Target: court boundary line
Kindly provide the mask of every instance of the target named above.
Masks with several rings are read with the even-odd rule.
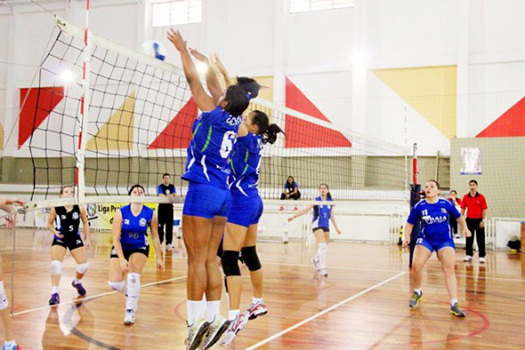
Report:
[[[365,268],[349,267],[331,266],[327,268],[330,269],[338,270],[361,271],[387,272],[397,272],[400,270],[376,269],[369,269]],[[516,278],[494,277],[479,277],[462,275],[456,274],[456,277],[459,277],[473,279],[496,280],[507,281],[521,282],[525,282],[525,278]],[[282,263],[268,262],[263,262],[263,268],[265,264],[266,265],[279,265],[284,266],[307,267],[314,267],[309,264]],[[433,276],[442,276],[442,273],[436,273],[426,272],[424,273]],[[410,270],[402,270],[408,273],[410,273]]]
[[[330,312],[351,301],[360,297],[365,294],[398,278],[405,275],[408,271],[402,271],[396,275],[380,282],[366,289],[343,300],[322,311],[307,318],[300,322],[281,331],[245,349],[250,350],[256,349],[267,343],[276,339],[296,329],[309,322]]]
[[[66,301],[54,306],[47,305],[45,306],[30,309],[18,312],[12,314],[13,317],[30,313],[37,311],[48,309],[53,307],[57,307],[61,305],[64,305],[80,303],[88,301],[109,295],[119,293],[118,291],[112,291],[103,293],[88,297],[75,300]],[[141,288],[145,288],[153,286],[167,283],[180,280],[188,278],[186,275],[177,277],[165,280],[148,283],[140,286]]]

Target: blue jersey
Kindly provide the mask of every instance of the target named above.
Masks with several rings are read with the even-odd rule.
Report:
[[[122,216],[122,221],[120,241],[123,246],[123,249],[134,249],[147,246],[149,245],[149,243],[147,231],[153,216],[154,210],[146,206],[143,206],[142,210],[138,216],[134,216],[131,210],[131,205],[127,205],[120,208]]]
[[[439,199],[437,203],[432,204],[423,199],[414,206],[407,221],[410,224],[414,224],[418,218],[421,220],[421,227],[419,236],[431,240],[446,240],[452,238],[452,233],[449,222],[449,215],[452,214],[455,218],[459,218],[461,215],[457,209],[448,201],[444,199]]]
[[[312,229],[319,228],[329,228],[329,222],[331,215],[332,205],[315,205],[314,208],[314,212],[312,224]],[[322,201],[322,197],[317,197],[315,201]],[[327,198],[326,201],[333,201]]]
[[[218,107],[209,112],[204,112],[195,120],[192,130],[193,136],[187,151],[188,155],[185,173],[181,177],[186,180],[206,184],[221,188],[227,189],[227,178],[229,174],[229,169],[227,161],[236,139],[238,128],[242,120],[242,116],[232,116],[222,108]]]
[[[262,151],[264,146],[263,139],[260,135],[249,133],[246,136],[238,138],[234,146],[230,160],[231,177],[230,188],[233,194],[239,192],[246,196],[254,196],[258,194],[257,187],[259,180],[259,175]]]

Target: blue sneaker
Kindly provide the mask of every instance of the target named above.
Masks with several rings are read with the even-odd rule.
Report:
[[[2,346],[2,350],[21,350],[21,348],[16,345],[15,345],[12,347],[8,347],[8,345],[4,343],[3,348]]]
[[[86,289],[83,286],[81,282],[75,283],[75,280],[73,280],[71,285],[75,288],[80,296],[85,296],[87,293]]]
[[[50,300],[49,301],[49,305],[53,306],[54,305],[58,305],[60,302],[60,297],[58,293],[53,293]]]

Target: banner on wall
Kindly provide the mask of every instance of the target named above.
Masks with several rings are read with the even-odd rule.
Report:
[[[481,149],[476,147],[461,147],[461,160],[460,175],[482,175],[481,158]]]
[[[87,204],[86,210],[91,229],[107,230],[111,230],[114,216],[117,210],[130,203],[118,203],[114,204]],[[151,208],[156,211],[157,209],[157,204],[145,204],[146,206]]]

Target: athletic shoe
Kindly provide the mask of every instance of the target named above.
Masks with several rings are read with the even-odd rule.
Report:
[[[4,342],[3,348],[2,346],[2,350],[22,350],[21,348],[16,345],[12,347],[8,347]]]
[[[480,263],[484,264],[485,262],[485,258],[484,257],[480,257],[479,260]]]
[[[135,310],[131,309],[126,309],[124,321],[124,325],[131,325],[135,323]]]
[[[419,306],[419,304],[423,297],[423,293],[419,294],[415,292],[414,292],[412,297],[409,302],[409,306],[412,308],[415,308]]]
[[[246,313],[241,313],[237,315],[236,319],[231,323],[228,329],[221,338],[219,344],[222,346],[226,346],[230,344],[234,340],[236,336],[246,325],[248,321],[248,312],[244,312]]]
[[[73,280],[71,285],[75,288],[80,296],[85,296],[87,292],[86,293],[86,289],[83,286],[81,282],[75,283],[75,280]]]
[[[328,276],[328,274],[326,268],[322,268],[320,272],[322,276],[326,276],[324,277]]]
[[[201,346],[201,349],[204,350],[211,348],[222,336],[228,329],[232,321],[225,318],[221,315],[217,314],[214,321],[211,323],[203,341],[204,346]]]
[[[173,248],[172,244],[167,244],[166,246],[166,250],[170,252],[174,251],[173,250]]]
[[[54,305],[58,305],[60,302],[60,297],[58,293],[53,293],[49,301],[49,305],[53,306]]]
[[[268,310],[266,306],[263,301],[259,301],[255,303],[252,303],[250,307],[247,311],[249,320],[253,320],[260,316],[266,315],[268,312]]]
[[[318,258],[314,257],[313,259],[312,257],[312,262],[316,271],[320,271],[321,270],[320,261],[319,262]]]
[[[461,317],[466,317],[466,313],[459,308],[459,304],[457,302],[452,306],[451,307],[450,311],[454,316]]]
[[[186,341],[186,350],[196,350],[200,345],[202,341],[210,326],[208,322],[201,318],[196,318],[192,326],[188,326],[188,335]]]
[[[472,256],[468,256],[467,254],[463,260],[464,262],[468,262],[472,261],[473,257]]]

